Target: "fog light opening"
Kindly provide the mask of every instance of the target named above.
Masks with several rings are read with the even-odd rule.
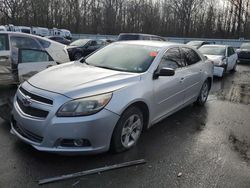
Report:
[[[84,145],[84,140],[82,139],[75,139],[74,142],[73,142],[76,147],[80,147]]]

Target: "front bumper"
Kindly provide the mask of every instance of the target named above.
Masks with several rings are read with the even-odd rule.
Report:
[[[12,114],[11,132],[13,133],[23,141],[31,145],[38,150],[47,152],[65,154],[90,154],[101,153],[109,150],[110,143],[113,131],[116,124],[120,116],[108,110],[104,109],[96,114],[90,116],[78,117],[57,117],[52,109],[50,113],[46,119],[39,119],[28,116],[22,111],[18,104],[17,100],[15,98]],[[86,146],[62,146],[60,141],[67,140],[74,140],[77,139],[83,139],[89,141],[90,145]]]
[[[214,70],[213,75],[215,76],[222,77],[224,72],[225,67],[224,69],[224,67],[214,66]]]

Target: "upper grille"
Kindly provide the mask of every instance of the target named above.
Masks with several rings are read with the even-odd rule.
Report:
[[[241,58],[249,59],[250,57],[250,52],[246,51],[241,51],[238,53],[238,57]]]
[[[43,103],[53,105],[53,100],[42,97],[31,93],[26,90],[22,87],[19,88],[19,89],[23,94],[28,96],[32,98],[30,99]]]
[[[17,97],[17,102],[20,108],[25,114],[36,117],[41,118],[46,118],[49,112],[47,111],[42,110],[29,106],[24,106],[24,105],[21,100]]]

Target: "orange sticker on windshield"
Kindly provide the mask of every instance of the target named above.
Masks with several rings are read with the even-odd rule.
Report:
[[[152,57],[156,57],[158,53],[156,52],[150,52],[150,56]]]

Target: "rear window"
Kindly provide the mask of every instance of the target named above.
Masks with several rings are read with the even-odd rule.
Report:
[[[224,56],[226,52],[226,47],[222,46],[201,46],[203,47],[199,48],[199,50],[202,54],[207,55],[222,55]]]
[[[118,41],[131,40],[139,40],[140,38],[140,36],[138,35],[119,35],[118,40]]]

